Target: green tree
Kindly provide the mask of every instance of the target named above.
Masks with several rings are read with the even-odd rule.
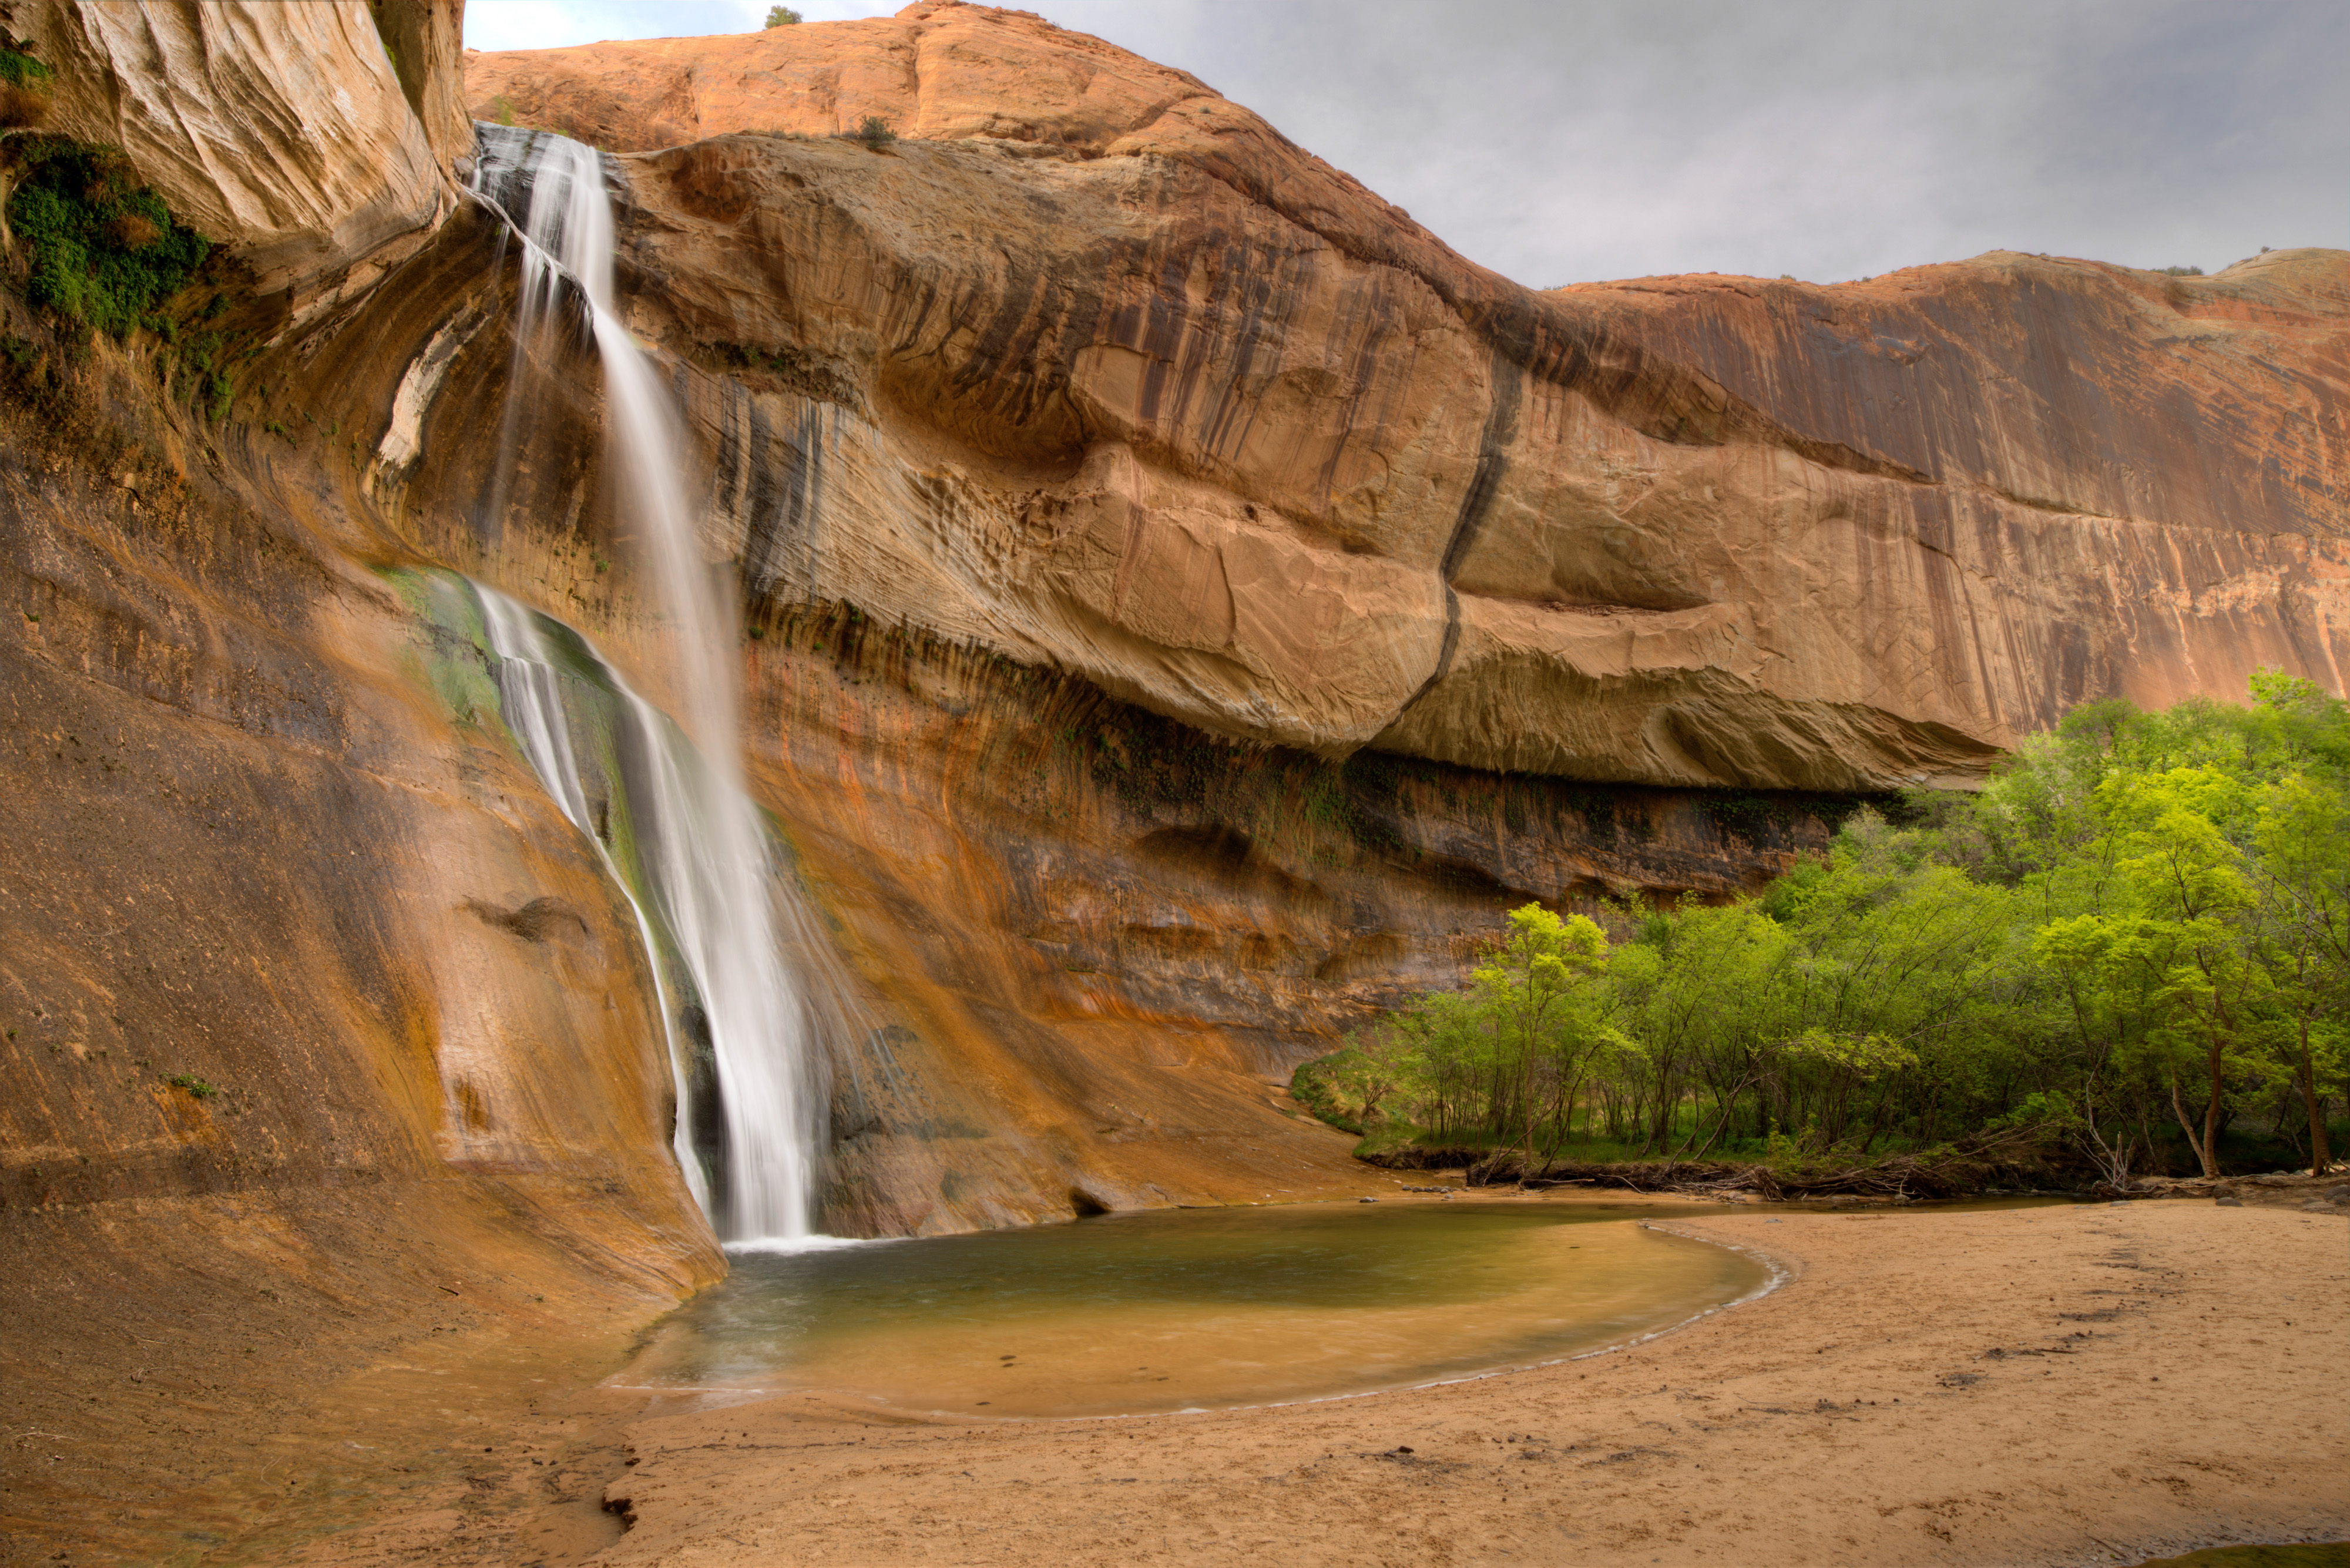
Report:
[[[2308,1120],[2311,1174],[2322,1174],[2331,1160],[2323,1106],[2343,1077],[2345,1012],[2350,1010],[2350,805],[2342,790],[2294,774],[2262,791],[2253,835],[2258,852],[2257,874],[2265,884],[2272,923],[2264,950],[2279,1005],[2289,1021],[2298,1092]]]
[[[2258,1051],[2271,975],[2253,952],[2264,912],[2257,883],[2246,875],[2245,857],[2226,831],[2246,817],[2245,790],[2223,767],[2209,763],[2151,773],[2116,773],[2099,788],[2121,854],[2116,865],[2137,909],[2117,933],[2116,952],[2151,989],[2162,1014],[2153,1038],[2172,1047],[2169,1079],[2174,1110],[2208,1177],[2220,1174],[2217,1142],[2233,1081],[2261,1076]],[[2200,1068],[2201,1116],[2191,1120],[2183,1102],[2189,1059]]]
[[[1912,796],[1894,819],[1864,808],[1847,820],[1825,854],[1800,861],[1753,897],[1713,906],[1693,897],[1666,909],[1611,905],[1615,943],[1585,918],[1518,909],[1464,987],[1419,997],[1394,1022],[1415,1053],[1409,1075],[1362,1062],[1358,1094],[1439,1136],[1514,1146],[1529,1171],[1580,1133],[1671,1158],[1760,1142],[1833,1161],[2033,1125],[2064,1136],[2116,1183],[2168,1140],[2158,1124],[2173,1119],[2202,1171],[2216,1175],[2230,1122],[2263,1112],[2322,1170],[2333,1154],[2325,1117],[2350,1085],[2350,706],[2303,680],[2266,671],[2251,679],[2248,704],[2194,699],[2155,712],[2116,700],[2084,705],[2048,733],[2027,738],[1979,793]]]
[[[1617,947],[1610,959],[1608,982],[1619,1002],[1618,1026],[1647,1047],[1646,1064],[1655,1075],[1649,1137],[1642,1148],[1703,1159],[1729,1129],[1742,1098],[1762,1083],[1766,1068],[1759,1042],[1773,1033],[1784,974],[1794,948],[1785,929],[1751,899],[1715,909],[1690,897],[1674,909],[1638,920],[1632,940]],[[1677,1148],[1666,1148],[1684,1096],[1710,1096],[1712,1109],[1695,1115],[1687,1137]]]
[[[2049,922],[2033,931],[2031,958],[2051,981],[2077,1054],[2077,1091],[2082,1136],[2106,1178],[2119,1186],[2130,1179],[2133,1141],[2150,1145],[2148,1080],[2158,1055],[2151,1043],[2161,1014],[2155,979],[2146,967],[2128,961],[2116,924],[2099,914],[2077,914]],[[2134,1121],[2140,1130],[2135,1141],[2128,1129]]]
[[[1424,1078],[1424,1055],[1420,1045],[1427,1028],[1419,1014],[1407,1013],[1387,1018],[1352,1035],[1343,1050],[1324,1060],[1324,1083],[1341,1103],[1350,1106],[1366,1132],[1388,1117],[1388,1105],[1408,1101],[1417,1094]]]
[[[803,20],[801,14],[795,9],[777,5],[770,7],[764,26],[767,28],[801,24]]]
[[[1596,1054],[1621,1038],[1591,1013],[1591,982],[1606,965],[1608,945],[1606,934],[1593,919],[1579,913],[1564,917],[1531,902],[1510,912],[1505,936],[1491,956],[1471,977],[1478,1023],[1494,1044],[1523,1158],[1521,1179],[1534,1167],[1537,1127],[1546,1122],[1571,1121],[1574,1106]]]

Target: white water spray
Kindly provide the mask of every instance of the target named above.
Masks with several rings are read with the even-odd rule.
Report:
[[[723,1121],[721,1150],[702,1171],[689,1130],[710,1111],[682,1058],[701,1042],[671,1040],[678,1069],[680,1158],[721,1235],[731,1241],[798,1239],[811,1233],[820,1107],[816,1052],[805,1000],[781,957],[775,900],[792,897],[773,875],[767,837],[743,787],[732,598],[712,581],[683,482],[682,443],[671,404],[647,358],[612,308],[613,221],[600,153],[559,135],[484,126],[474,185],[512,215],[523,206],[521,334],[536,334],[566,318],[565,302],[581,297],[604,369],[608,432],[607,471],[618,478],[621,516],[641,540],[660,607],[671,626],[689,745],[614,672],[610,682],[643,742],[629,808],[639,865],[657,916],[696,992]],[[525,667],[511,686],[523,720],[514,726],[550,792],[593,838],[575,763],[560,725],[549,651],[525,611],[501,618],[484,589],[484,607],[500,658]],[[546,754],[524,730],[536,723],[544,731]]]

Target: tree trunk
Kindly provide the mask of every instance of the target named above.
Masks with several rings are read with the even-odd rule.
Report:
[[[2322,1176],[2331,1162],[2322,1099],[2318,1096],[2314,1081],[2313,1048],[2310,1042],[2308,1019],[2305,1014],[2299,1019],[2301,1091],[2308,1110],[2310,1124],[2310,1171],[2313,1176]]]
[[[2223,1094],[2223,1053],[2219,1038],[2214,1036],[2209,1050],[2210,1091],[2210,1095],[2204,1119],[2203,1158],[2207,1175],[2215,1177],[2220,1174],[2216,1146]]]
[[[2175,1116],[2197,1156],[2206,1177],[2217,1177],[2218,1171],[2207,1147],[2198,1136],[2198,1130],[2183,1106],[2175,1069],[2170,1077],[2171,1100]]]
[[[1872,1119],[1867,1135],[1860,1149],[1858,1158],[1865,1160],[1878,1137],[1884,1133],[1887,1117],[1887,1109],[1890,1100],[1889,1095],[1887,1100],[1880,1102],[1877,1115]]]
[[[1721,1116],[1712,1134],[1692,1157],[1696,1160],[1703,1160],[1729,1126],[1734,1109],[1736,1095],[1747,1086],[1742,1081],[1722,1101]]]
[[[1579,1093],[1579,1078],[1576,1085],[1565,1096],[1561,1116],[1559,1137],[1552,1151],[1554,1156],[1574,1141],[1574,1121]]]

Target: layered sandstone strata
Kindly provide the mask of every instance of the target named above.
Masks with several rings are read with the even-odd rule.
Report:
[[[622,210],[622,288],[685,413],[716,566],[741,579],[751,774],[856,981],[835,1059],[833,1227],[888,1233],[1033,1221],[1097,1206],[1253,1200],[1344,1171],[1347,1139],[1297,1118],[1271,1080],[1403,990],[1455,976],[1507,903],[1734,893],[1822,841],[1842,802],[1682,789],[1968,781],[2014,736],[2085,696],[2232,694],[2256,664],[2283,665],[2335,687],[2350,278],[2339,252],[2279,252],[2201,280],[2007,254],[1831,289],[1738,279],[1663,279],[1533,295],[1460,260],[1401,213],[1191,79],[1020,15],[956,5],[743,36],[473,60],[460,93],[453,10],[438,0],[279,6],[0,1],[0,22],[57,66],[52,129],[113,143],[209,238],[237,400],[217,422],[166,388],[157,342],[79,344],[16,308],[1,326],[0,706],[14,728],[0,799],[0,1213],[12,1250],[9,1367],[43,1430],[95,1433],[82,1387],[163,1364],[214,1384],[226,1334],[305,1370],[433,1328],[667,1301],[722,1266],[674,1168],[657,998],[626,909],[500,731],[487,659],[427,597],[439,568],[470,570],[592,635],[668,705],[661,627],[605,472],[600,375],[582,340],[515,346],[517,251],[496,215],[462,193],[460,103],[599,140]],[[113,1507],[120,1469],[64,1467],[37,1481]],[[831,137],[871,114],[904,136],[877,151]]]
[[[456,197],[446,162],[468,150],[464,119],[448,87],[460,44],[453,0],[330,0],[292,6],[233,0],[192,6],[155,0],[4,0],[0,23],[51,69],[45,129],[84,141],[119,146],[181,221],[237,253],[265,293],[283,293],[289,309],[316,308],[321,296],[356,297],[453,208]],[[378,12],[390,36],[409,42],[418,103],[412,105],[378,26]]]
[[[473,111],[567,130],[619,151],[639,327],[678,357],[717,472],[712,556],[738,559],[753,597],[832,598],[1066,670],[1208,731],[1345,754],[1366,745],[1479,766],[1596,780],[1850,789],[1973,780],[2002,748],[2087,697],[2235,696],[2252,669],[2276,665],[2338,686],[2350,265],[2339,252],[2276,252],[2199,280],[2006,253],[1836,287],[1710,276],[1530,292],[1460,258],[1397,210],[1197,81],[1027,16],[925,0],[891,19],[466,58]],[[831,137],[874,115],[903,139],[877,151]]]
[[[920,5],[895,20],[473,62],[477,107],[623,142],[727,133],[614,159],[630,311],[675,386],[711,500],[709,543],[768,639],[744,645],[754,773],[858,962],[873,1030],[840,1043],[841,1223],[928,1230],[1255,1189],[1285,1161],[1325,1158],[1263,1083],[1408,986],[1442,981],[1503,901],[1735,891],[1821,837],[1828,813],[1608,785],[1862,785],[1972,776],[1997,746],[2083,695],[2229,693],[2260,663],[2333,678],[2346,275],[2336,253],[2278,253],[2200,281],[2007,255],[1835,288],[1697,278],[1530,294],[1462,262],[1387,205],[1191,79],[1018,15]],[[328,1179],[344,1169],[523,1171],[621,1184],[654,1231],[682,1227],[686,1276],[710,1262],[666,1159],[665,1089],[625,921],[488,723],[484,662],[359,568],[460,566],[575,623],[662,692],[661,636],[604,474],[599,377],[583,341],[513,346],[516,253],[500,221],[447,176],[455,46],[445,7],[385,0],[382,50],[360,8],[15,6],[8,24],[59,62],[59,125],[122,138],[144,173],[234,254],[220,282],[244,381],[224,425],[150,400],[135,354],[80,370],[28,320],[13,327],[45,356],[16,395],[88,421],[57,458],[88,492],[62,501],[28,464],[8,480],[17,683],[51,717],[129,693],[119,718],[69,722],[195,765],[182,729],[224,722],[269,740],[207,763],[289,823],[258,898],[198,971],[212,1044],[178,990],[120,985],[100,911],[145,896],[113,858],[132,844],[174,901],[225,878],[172,774],[146,816],[78,816],[73,773],[25,777],[29,910],[16,983],[40,1044],[15,1179],[35,1204]],[[76,1098],[61,1057],[118,1044],[170,1038],[177,1073],[221,1084],[249,1060],[291,1122],[221,1126],[208,1100]],[[265,178],[273,128],[348,100],[349,119]],[[872,113],[907,133],[879,151],[819,134]],[[395,154],[369,174],[339,151],[374,127]],[[294,1037],[338,1041],[333,1070],[291,1066]],[[156,472],[205,498],[140,511]],[[211,539],[251,565],[219,579]],[[272,991],[282,961],[316,983]]]
[[[969,557],[937,535],[938,561],[912,555],[920,518],[891,509],[910,479],[867,414],[806,392],[821,368],[712,354],[670,363],[671,379],[717,474],[716,545],[731,524],[759,571],[742,652],[752,778],[858,981],[842,1011],[868,1021],[834,1042],[835,1225],[880,1232],[1023,1222],[1105,1206],[1262,1198],[1343,1156],[1346,1139],[1297,1121],[1274,1085],[1405,990],[1457,977],[1505,908],[1532,898],[1587,907],[1608,896],[1732,895],[1813,847],[1846,801],[1701,798],[1685,793],[1496,774],[1368,752],[1347,759],[1212,736],[1107,696],[1096,682],[938,631],[935,621],[823,598],[816,561],[840,551],[920,593]],[[516,259],[493,215],[470,209],[349,318],[307,328],[273,355],[270,413],[293,437],[257,453],[289,480],[326,453],[358,548],[456,564],[586,630],[673,711],[663,627],[629,570],[631,521],[611,506],[594,350],[563,332],[514,352]],[[807,466],[777,495],[746,454],[781,440],[806,453]],[[355,450],[320,438],[334,429],[362,431]],[[422,408],[412,431],[383,410]]]
[[[263,407],[288,337],[329,332],[467,205],[438,151],[464,151],[454,94],[458,12],[443,0],[296,6],[16,4],[4,23],[50,69],[47,132],[113,144],[216,252],[179,303],[185,334],[114,341],[9,305],[0,490],[0,584],[10,604],[0,694],[21,745],[10,753],[0,919],[13,1091],[0,1100],[5,1201],[21,1209],[419,1184],[452,1212],[484,1208],[662,1291],[713,1274],[718,1256],[668,1155],[669,1084],[653,982],[625,902],[501,736],[478,652],[436,645],[431,618],[380,573],[389,536],[346,498],[350,461],[322,441],[297,458]],[[172,345],[203,328],[238,384],[243,407],[217,424],[190,400]]]

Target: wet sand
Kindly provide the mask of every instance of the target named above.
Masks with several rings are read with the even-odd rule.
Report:
[[[1790,1276],[1774,1293],[1629,1350],[1453,1385],[1294,1407],[1067,1423],[881,1418],[855,1400],[804,1395],[626,1419],[606,1406],[631,1459],[606,1489],[632,1526],[594,1561],[706,1568],[740,1564],[1388,1563],[2072,1564],[2132,1563],[2217,1543],[2349,1538],[2350,1223],[2288,1210],[2169,1202],[1977,1211],[1697,1213],[1661,1200],[1648,1222],[1771,1256]],[[400,1512],[314,1544],[304,1562],[574,1562],[562,1533],[525,1508],[483,1517],[443,1507]]]

